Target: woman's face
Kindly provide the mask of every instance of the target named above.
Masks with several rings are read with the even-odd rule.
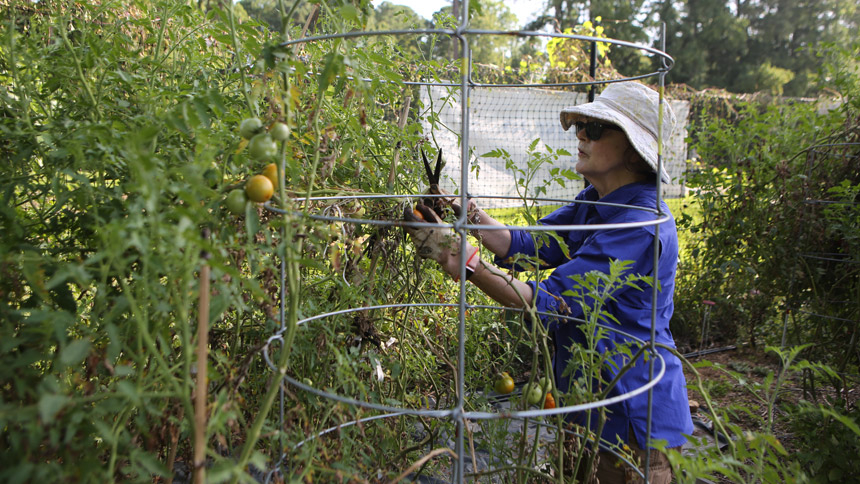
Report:
[[[602,182],[608,182],[629,172],[626,167],[625,162],[631,146],[624,132],[614,129],[604,129],[598,141],[593,141],[586,136],[586,130],[577,131],[578,145],[578,160],[575,166],[577,172],[586,178],[593,184],[598,184]],[[577,121],[587,122],[594,120],[589,118],[583,118]]]

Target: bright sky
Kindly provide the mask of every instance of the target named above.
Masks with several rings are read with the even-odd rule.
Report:
[[[543,8],[544,0],[506,0],[505,5],[518,17],[520,26],[537,17],[536,12]],[[397,5],[402,5],[410,7],[419,15],[427,19],[432,19],[432,15],[443,7],[451,5],[451,0],[387,0],[391,3]],[[376,6],[386,0],[378,0],[372,0],[373,5]]]

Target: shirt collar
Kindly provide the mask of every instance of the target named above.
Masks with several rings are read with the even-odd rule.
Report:
[[[632,200],[643,192],[649,191],[654,192],[655,188],[652,183],[644,182],[635,182],[620,187],[609,194],[598,200],[598,194],[596,190],[593,186],[589,186],[586,190],[585,199],[591,201],[597,201],[615,204],[630,205]],[[600,218],[606,220],[611,218],[619,212],[623,208],[621,207],[598,204],[592,206]]]

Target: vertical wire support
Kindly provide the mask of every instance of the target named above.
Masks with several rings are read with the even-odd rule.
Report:
[[[794,257],[794,264],[792,270],[787,293],[789,296],[786,300],[785,312],[783,316],[783,324],[780,347],[781,351],[785,349],[787,344],[787,328],[792,307],[790,301],[795,282],[798,267],[800,264],[800,257]],[[810,195],[808,187],[812,175],[813,167],[817,153],[814,150],[806,154],[806,168],[805,172],[806,180],[803,185],[802,196],[802,200],[807,201]],[[807,204],[803,203],[801,206],[801,221],[805,221],[806,217],[810,215],[807,211]],[[805,232],[801,232],[795,235],[795,240],[798,240],[801,236],[805,238]]]
[[[596,56],[597,52],[597,43],[593,40],[590,45],[589,70],[589,74],[592,82],[596,77],[596,64],[597,60]],[[595,97],[596,87],[595,89],[595,84],[592,83],[589,87],[588,98],[587,96],[588,102],[593,102]]]
[[[469,0],[462,0],[460,24],[455,35],[460,44],[461,80],[461,139],[460,188],[461,209],[455,228],[460,237],[460,252],[459,281],[460,285],[458,309],[458,358],[457,381],[457,402],[453,416],[456,421],[456,437],[455,450],[457,455],[451,482],[464,482],[465,445],[464,440],[466,427],[463,416],[465,404],[465,323],[466,293],[466,265],[465,250],[467,242],[466,233],[462,226],[467,217],[468,205],[466,198],[468,191],[469,128],[471,66],[471,53],[467,38],[461,33],[468,28],[469,16]]]
[[[280,328],[282,335],[285,329],[285,325],[286,265],[286,244],[284,244],[283,253],[281,254],[280,269],[280,289],[279,294],[280,300],[279,308]],[[285,397],[284,381],[282,377],[278,382],[279,388],[279,424],[278,433],[282,436],[279,440],[280,444],[276,455],[282,455],[285,446],[284,443]],[[284,173],[285,163],[282,156],[282,169],[281,173]],[[282,228],[282,235],[286,237],[286,228]],[[284,459],[280,459],[279,468],[283,465]],[[287,475],[281,469],[281,476]]]
[[[664,95],[665,85],[665,77],[668,69],[665,58],[661,58],[661,67],[658,75],[659,79],[658,84],[659,94],[658,103],[657,144],[656,210],[658,219],[664,215],[662,207],[663,137],[663,108],[665,101]],[[654,229],[653,268],[652,293],[651,322],[649,348],[651,355],[649,363],[649,381],[654,379],[654,367],[656,348],[655,344],[656,336],[656,311],[658,303],[658,287],[660,244],[660,224],[656,224]],[[644,476],[645,483],[649,482],[650,474],[650,459],[651,455],[650,448],[653,412],[653,387],[648,389],[646,431],[644,446],[645,453]],[[661,51],[665,52],[666,46],[666,23],[661,21]]]
[[[279,317],[281,334],[283,334],[286,327],[285,323],[286,285],[286,256],[287,252],[286,243],[286,226],[281,229],[283,241],[283,251],[280,255],[280,264]],[[282,437],[278,440],[279,444],[276,454],[283,455],[285,446],[284,438],[285,418],[285,395],[284,380],[282,376],[279,382],[279,423],[278,434]],[[280,159],[280,171],[278,175],[282,185],[285,180],[286,156],[282,153]],[[284,461],[283,457],[279,463],[279,470],[282,476],[286,476],[286,472],[282,469]]]
[[[593,82],[596,77],[596,59],[597,43],[592,40],[590,47],[589,70],[589,74]],[[595,97],[595,93],[596,91],[594,82],[590,86],[588,94],[588,102],[593,102]]]

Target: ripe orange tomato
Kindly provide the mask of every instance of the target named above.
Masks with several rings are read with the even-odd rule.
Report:
[[[263,203],[269,200],[274,195],[274,187],[270,179],[263,175],[255,175],[248,180],[245,187],[246,194],[249,200],[259,203]]]
[[[552,394],[551,393],[547,393],[544,403],[543,408],[546,409],[551,409],[556,408],[556,403]]]
[[[262,173],[265,176],[270,179],[273,185],[274,189],[278,189],[278,171],[276,163],[269,163],[264,169]]]
[[[511,376],[506,372],[501,372],[496,379],[494,385],[495,391],[500,394],[508,394],[514,391],[515,384]]]

